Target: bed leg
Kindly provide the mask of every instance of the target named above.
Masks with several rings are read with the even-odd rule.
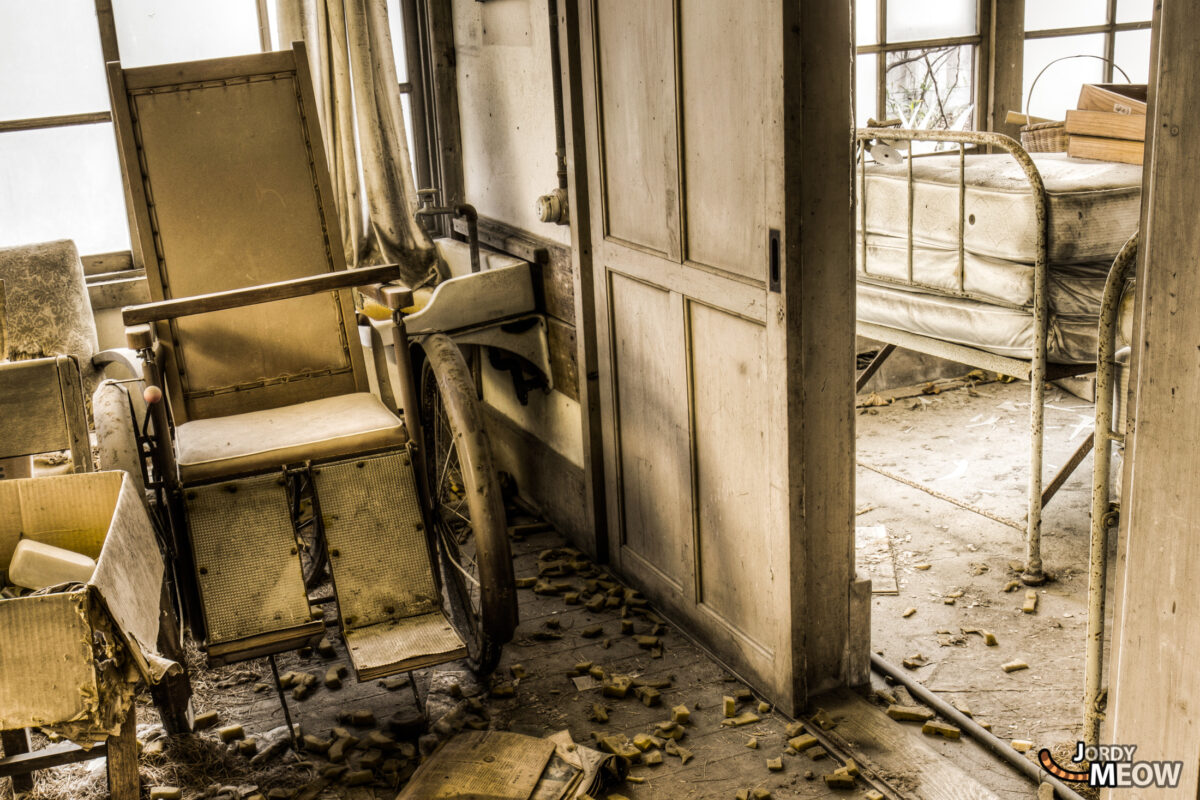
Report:
[[[1025,568],[1021,575],[1022,582],[1028,585],[1039,585],[1045,582],[1041,549],[1042,474],[1043,462],[1045,379],[1046,375],[1045,334],[1044,324],[1038,326],[1037,342],[1031,372],[1031,431],[1028,512],[1026,530],[1026,553]]]

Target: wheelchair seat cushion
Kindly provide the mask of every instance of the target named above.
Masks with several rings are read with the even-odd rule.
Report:
[[[189,421],[176,427],[177,458],[181,480],[188,483],[238,474],[260,472],[303,461],[352,455],[376,449],[403,445],[408,440],[401,422],[374,394],[352,393],[277,408],[221,417]]]

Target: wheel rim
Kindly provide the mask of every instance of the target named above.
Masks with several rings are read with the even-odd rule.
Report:
[[[452,429],[440,396],[431,366],[427,361],[422,368],[422,419],[425,437],[425,461],[431,501],[432,520],[440,546],[445,554],[444,579],[453,611],[460,615],[472,659],[478,661],[483,657],[481,631],[483,613],[479,570],[476,558],[476,544],[467,495],[468,491]]]

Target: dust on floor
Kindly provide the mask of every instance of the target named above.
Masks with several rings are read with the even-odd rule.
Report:
[[[1053,580],[1036,589],[1036,613],[1022,613],[1028,587],[1014,583],[1024,555],[1023,533],[861,468],[857,472],[857,525],[886,527],[899,593],[874,595],[872,607],[872,648],[894,664],[922,655],[911,674],[929,688],[967,708],[1003,739],[1024,739],[1052,749],[1074,743],[1081,733],[1092,460],[1090,454],[1043,512],[1043,555]],[[1020,382],[987,384],[898,400],[890,405],[860,409],[857,419],[858,457],[1010,518],[1024,519],[1029,445],[1029,384]],[[1053,387],[1046,392],[1046,481],[1084,438],[1092,436],[1093,405]],[[1003,664],[1026,662],[1029,668],[1006,672]],[[997,643],[992,647],[974,630],[992,633]]]

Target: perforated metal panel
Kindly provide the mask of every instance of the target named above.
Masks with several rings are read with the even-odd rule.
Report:
[[[310,621],[310,610],[285,490],[277,475],[269,474],[240,480],[186,489],[188,520],[200,591],[210,644],[232,641],[304,625]]]
[[[437,664],[467,656],[467,647],[440,610],[431,613],[356,629],[343,631],[347,648],[359,680],[364,681],[381,676]]]
[[[413,470],[408,452],[402,450],[382,455],[342,461],[320,466],[314,478],[322,515],[343,626],[347,630],[428,613],[440,608]]]

